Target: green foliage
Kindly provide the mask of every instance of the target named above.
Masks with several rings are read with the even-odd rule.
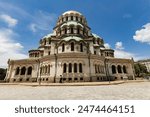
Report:
[[[143,75],[148,73],[147,70],[146,66],[142,64],[138,63],[136,63],[135,65],[134,63],[135,72],[136,76],[141,77],[139,76],[143,76]]]
[[[6,75],[6,71],[8,70],[1,68],[0,69],[0,80],[4,80],[4,79]]]

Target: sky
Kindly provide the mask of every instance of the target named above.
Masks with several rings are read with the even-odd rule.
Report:
[[[66,11],[70,10],[74,10],[80,12],[86,17],[88,24],[91,29],[92,33],[95,33],[104,39],[106,49],[107,48],[111,48],[115,50],[115,57],[122,58],[129,58],[133,57],[135,61],[143,59],[147,59],[150,58],[150,0],[0,0],[0,67],[6,68],[8,59],[21,59],[28,58],[28,52],[30,49],[34,49],[38,48],[39,44],[39,40],[47,34],[52,32],[57,20],[60,15]]]

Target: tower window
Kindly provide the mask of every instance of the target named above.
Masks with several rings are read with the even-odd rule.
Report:
[[[65,34],[67,34],[67,28],[65,28]]]
[[[73,16],[71,16],[71,20],[73,20]]]
[[[81,29],[77,28],[77,34],[80,34],[80,30]]]
[[[71,46],[71,51],[74,51],[74,43],[72,41]]]
[[[74,30],[72,26],[71,28],[70,31],[71,29],[71,34],[75,33],[74,32]]]
[[[68,17],[66,17],[66,21],[68,21]]]
[[[76,17],[76,21],[78,21],[78,17]]]
[[[80,43],[80,51],[83,52],[83,45],[84,44]]]
[[[62,52],[64,52],[65,48],[65,44],[63,42],[62,47]]]

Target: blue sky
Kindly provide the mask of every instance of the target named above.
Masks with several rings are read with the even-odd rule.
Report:
[[[149,53],[150,47],[150,0],[89,0],[31,0],[0,0],[0,67],[6,67],[8,58],[15,59],[26,58],[28,55],[28,50],[32,49],[36,49],[38,46],[39,40],[45,35],[52,32],[52,30],[56,23],[58,17],[64,12],[70,10],[75,10],[81,12],[86,18],[88,22],[89,27],[91,27],[92,32],[97,34],[103,38],[106,46],[115,49],[115,53],[116,57],[122,57],[129,58],[132,56],[136,60],[141,59],[145,59],[150,58],[150,51]]]

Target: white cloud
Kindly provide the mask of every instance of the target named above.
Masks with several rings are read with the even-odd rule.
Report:
[[[134,36],[133,37],[134,40],[137,41],[144,43],[146,43],[150,44],[150,23],[146,23],[148,24],[144,25],[142,29],[136,31]]]
[[[50,14],[46,12],[40,11],[38,11],[34,16],[33,18],[32,16],[32,23],[30,23],[29,28],[32,32],[36,32],[40,30],[41,31],[42,30],[46,31],[47,30],[48,31],[53,28],[52,23],[53,25],[56,19],[56,15],[54,14]]]
[[[111,46],[109,45],[111,44],[105,43],[104,46],[106,49],[110,49]]]
[[[27,57],[26,55],[21,53],[21,51],[23,48],[23,46],[19,43],[15,42],[14,38],[18,35],[14,33],[11,29],[1,28],[0,31],[0,64],[1,62],[0,67],[7,67],[7,63],[8,59],[22,59]]]
[[[123,50],[124,48],[122,42],[116,42],[115,47],[116,49]]]
[[[133,57],[135,58],[135,54],[121,50],[115,50],[115,54],[114,52],[115,57],[120,58],[128,58],[129,59]]]
[[[13,18],[10,16],[5,14],[1,14],[0,17],[1,20],[8,24],[9,27],[13,27],[17,25],[18,21],[17,19]]]

